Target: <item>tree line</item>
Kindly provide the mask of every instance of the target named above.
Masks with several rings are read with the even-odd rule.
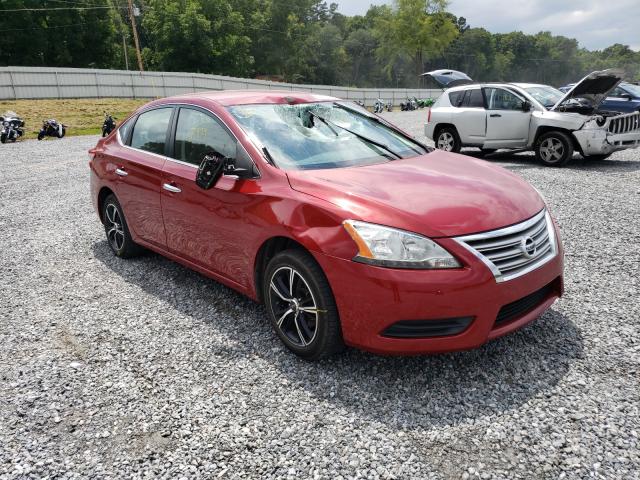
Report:
[[[532,35],[516,31],[504,34],[494,34],[481,27],[470,26],[465,19],[447,12],[447,0],[395,0],[392,5],[371,6],[364,15],[346,16],[337,11],[338,4],[317,0],[137,0],[135,9],[144,67],[148,70],[210,73],[250,78],[257,77],[297,83],[339,85],[363,87],[406,87],[427,86],[419,74],[432,69],[449,68],[463,71],[478,81],[528,81],[559,85],[576,80],[590,71],[614,67],[624,68],[628,80],[640,80],[640,54],[619,43],[595,52],[582,48],[575,39],[543,32]],[[7,40],[0,51],[0,65],[13,65],[137,69],[127,0],[0,0],[0,30]]]

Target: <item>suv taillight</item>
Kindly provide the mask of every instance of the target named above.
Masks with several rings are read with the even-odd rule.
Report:
[[[428,110],[428,116],[427,123],[430,123],[431,117],[431,107],[429,107]]]

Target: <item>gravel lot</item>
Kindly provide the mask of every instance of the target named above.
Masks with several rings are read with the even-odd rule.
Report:
[[[0,285],[0,478],[341,478],[613,478],[640,478],[640,311],[637,292],[640,269],[640,150],[623,152],[598,163],[576,159],[565,169],[547,169],[534,164],[532,155],[503,155],[491,160],[525,177],[544,194],[561,227],[566,250],[566,296],[530,327],[471,352],[412,358],[385,358],[352,350],[320,364],[308,364],[288,353],[272,333],[263,309],[233,291],[152,253],[130,262],[112,257],[89,199],[86,150],[96,143],[96,137],[79,137],[40,142],[30,141],[0,146],[0,227],[3,233]],[[426,111],[384,114],[420,137]]]

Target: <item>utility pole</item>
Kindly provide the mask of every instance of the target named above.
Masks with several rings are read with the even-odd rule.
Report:
[[[133,5],[132,0],[128,0],[128,5],[129,15],[132,27],[137,57],[139,69],[141,72],[144,71],[141,55],[138,36],[137,31],[135,19],[135,14]]]
[[[126,42],[125,36],[123,31],[122,33],[123,48],[124,58],[125,62],[126,70],[129,70],[128,58]]]

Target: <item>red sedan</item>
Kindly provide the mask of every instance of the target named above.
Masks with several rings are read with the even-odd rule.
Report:
[[[220,91],[153,100],[138,110],[90,152],[92,198],[115,256],[130,258],[146,248],[157,252],[264,303],[275,332],[290,350],[305,358],[316,359],[340,350],[345,344],[378,353],[415,354],[470,349],[519,328],[541,315],[563,292],[563,251],[557,228],[539,193],[517,175],[487,162],[430,148],[354,103],[329,97],[295,92]]]

